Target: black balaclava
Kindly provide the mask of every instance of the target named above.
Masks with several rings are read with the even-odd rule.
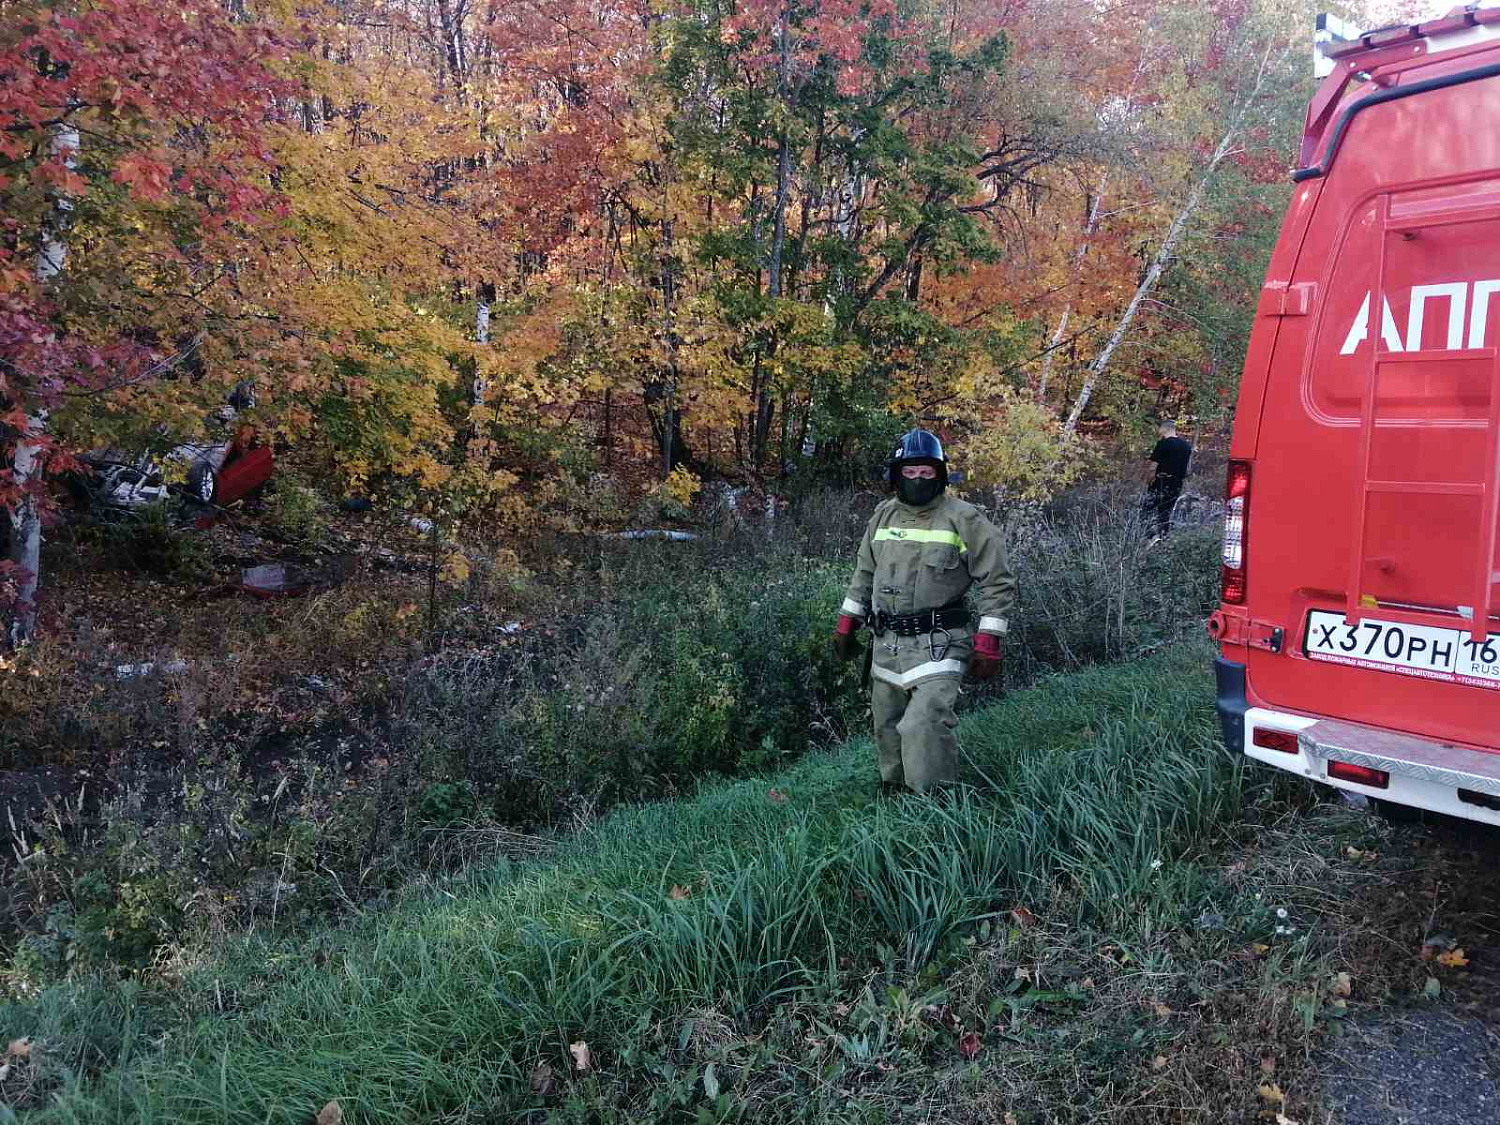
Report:
[[[908,478],[901,474],[899,465],[896,469],[896,484],[897,496],[903,503],[915,507],[922,507],[930,503],[942,493],[946,485],[941,466],[936,466],[939,471],[937,477],[931,479],[925,478]]]

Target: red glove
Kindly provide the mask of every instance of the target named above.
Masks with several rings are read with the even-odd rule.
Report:
[[[839,658],[847,661],[857,657],[860,647],[855,635],[862,623],[860,619],[846,614],[841,614],[832,638],[833,651]]]
[[[979,681],[991,679],[999,673],[1002,665],[1002,656],[999,636],[993,633],[981,632],[974,636],[974,651],[969,663],[968,672],[972,679]]]

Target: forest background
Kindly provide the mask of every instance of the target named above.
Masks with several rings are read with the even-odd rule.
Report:
[[[1161,1104],[1313,1120],[1312,1048],[1350,997],[1437,996],[1396,886],[1446,870],[1362,821],[1332,825],[1305,788],[1248,773],[1219,746],[1202,624],[1218,597],[1218,491],[1239,373],[1313,86],[1313,5],[1252,0],[349,0],[323,4],[268,0],[0,0],[0,509],[0,614],[0,1022],[0,1107],[44,1121],[290,1120],[393,1120],[883,1120],[919,1086],[944,1120],[1022,1120],[1159,1120]],[[1004,528],[1019,587],[1000,680],[964,689],[965,796],[959,808],[876,806],[860,666],[835,661],[826,640],[894,438],[915,423],[942,434],[969,498]],[[277,462],[263,493],[225,507],[160,504],[126,514],[80,503],[93,450],[163,453],[186,442],[225,441],[227,397]],[[1159,419],[1175,417],[1198,451],[1175,529],[1162,541],[1140,518],[1142,459]],[[501,1019],[479,1004],[498,976],[545,983]],[[298,597],[251,598],[243,575],[261,567],[296,577]],[[1433,13],[1389,6],[1340,13],[1363,27]],[[835,953],[793,1004],[782,971]],[[1413,885],[1429,928],[1472,932],[1443,914]],[[1048,1005],[1081,1005],[1066,1048]],[[330,1028],[350,1052],[325,1069]],[[1450,880],[1488,903],[1489,881]]]
[[[1288,192],[1287,169],[1311,86],[1311,7],[1240,0],[1069,5],[1038,0],[429,0],[326,3],[2,3],[0,13],[0,423],[6,454],[0,497],[14,524],[4,575],[18,641],[34,629],[37,530],[57,520],[46,481],[76,468],[76,452],[204,439],[233,386],[254,383],[253,421],[322,496],[370,496],[481,540],[500,566],[517,567],[534,532],[624,527],[644,496],[689,503],[705,481],[745,485],[783,500],[833,482],[867,485],[896,434],[918,421],[942,433],[971,493],[989,502],[1046,498],[1142,446],[1157,417],[1181,417],[1192,436],[1224,432],[1262,272]]]

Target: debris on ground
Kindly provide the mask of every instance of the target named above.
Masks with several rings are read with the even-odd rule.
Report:
[[[313,583],[310,575],[299,567],[283,563],[270,563],[242,569],[240,588],[246,592],[259,597],[293,596],[305,593],[312,588]]]

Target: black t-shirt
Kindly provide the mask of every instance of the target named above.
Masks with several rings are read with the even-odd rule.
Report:
[[[1181,437],[1174,436],[1158,440],[1148,459],[1156,463],[1158,475],[1170,477],[1176,483],[1181,483],[1185,477],[1192,449],[1190,444]]]

